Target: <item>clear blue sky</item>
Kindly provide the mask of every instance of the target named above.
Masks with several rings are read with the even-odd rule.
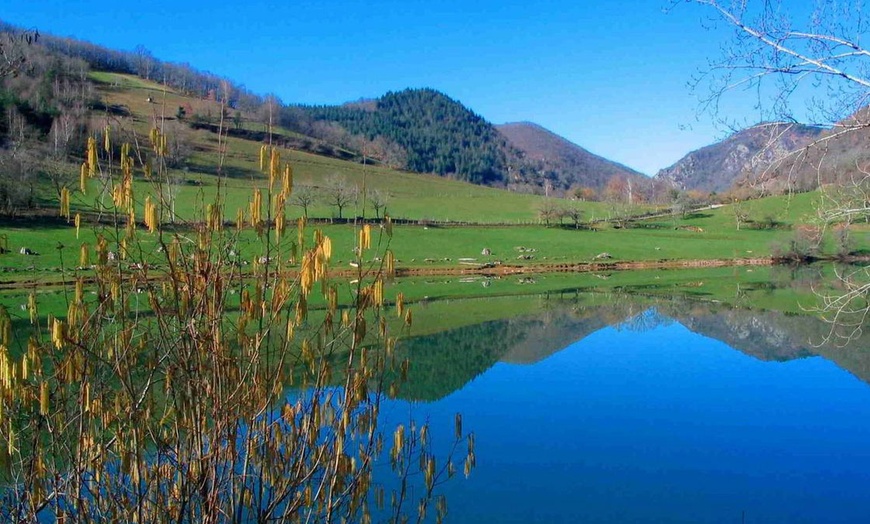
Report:
[[[710,14],[699,7],[682,4],[666,15],[663,11],[669,0],[579,1],[507,0],[442,1],[394,0],[375,2],[351,1],[167,1],[94,3],[75,0],[0,0],[0,16],[4,21],[61,36],[71,36],[114,48],[130,50],[141,43],[159,59],[181,62],[231,78],[260,94],[272,92],[288,103],[329,104],[376,96],[407,87],[431,87],[445,92],[494,123],[528,120],[538,123],[591,151],[652,175],[692,150],[722,138],[725,131],[714,126],[712,115],[697,115],[698,103],[686,85],[694,73],[718,54],[726,32],[701,22]],[[734,117],[753,121],[751,103],[734,105]]]

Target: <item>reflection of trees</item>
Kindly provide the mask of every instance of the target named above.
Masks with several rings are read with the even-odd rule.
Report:
[[[397,354],[410,360],[407,382],[399,389],[399,396],[416,400],[437,400],[461,388],[468,382],[494,365],[508,349],[508,341],[516,341],[515,337],[522,337],[521,331],[509,321],[499,320],[442,332],[434,335],[414,338],[402,341],[397,350]]]
[[[639,333],[643,333],[661,327],[669,325],[674,322],[672,319],[661,314],[657,308],[650,308],[625,320],[616,326],[617,329],[622,329]]]

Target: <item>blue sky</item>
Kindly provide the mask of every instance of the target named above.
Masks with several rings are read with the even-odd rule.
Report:
[[[534,121],[595,153],[650,174],[671,164],[690,151],[724,137],[726,131],[713,125],[713,115],[698,113],[699,102],[686,86],[692,75],[717,56],[727,32],[704,21],[710,13],[701,8],[683,3],[665,15],[668,0],[576,1],[504,0],[446,1],[253,1],[243,2],[153,0],[146,3],[97,3],[74,0],[0,0],[0,17],[7,22],[62,36],[71,36],[114,48],[130,50],[141,43],[159,59],[181,62],[231,78],[258,93],[274,92],[286,103],[335,104],[409,87],[431,87],[445,92],[493,122]],[[728,115],[754,122],[751,103],[737,97]]]

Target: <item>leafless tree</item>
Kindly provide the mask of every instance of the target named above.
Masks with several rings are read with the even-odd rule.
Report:
[[[300,185],[295,188],[290,198],[290,202],[291,204],[302,208],[304,218],[308,219],[308,213],[309,209],[316,201],[318,196],[316,191],[312,186],[304,185]]]
[[[390,196],[388,192],[379,189],[375,189],[367,192],[367,199],[369,203],[373,208],[376,214],[377,219],[381,219],[381,211],[384,211],[389,201]]]
[[[547,227],[559,216],[559,210],[557,204],[550,198],[548,197],[540,202],[537,209],[539,218]]]
[[[570,203],[561,209],[561,216],[569,220],[575,229],[580,229],[580,225],[582,221],[583,211],[576,205]]]
[[[337,212],[337,219],[343,219],[343,210],[357,201],[359,192],[357,186],[349,182],[346,177],[339,175],[332,175],[327,182],[324,189],[325,199],[327,204],[336,208]]]
[[[24,51],[24,47],[37,41],[39,37],[38,31],[32,30],[33,31],[11,32],[3,32],[0,36],[0,77],[11,75],[17,75],[19,68],[26,62],[26,56]]]
[[[870,168],[866,161],[856,160],[848,176],[837,179],[823,179],[826,147],[832,140],[870,128],[870,51],[862,37],[870,31],[870,22],[861,0],[817,0],[804,18],[797,18],[793,9],[797,3],[788,4],[779,0],[688,0],[688,2],[703,7],[716,24],[724,24],[733,30],[731,40],[723,46],[723,54],[695,79],[694,86],[701,90],[703,107],[720,116],[719,107],[724,97],[738,90],[757,93],[756,107],[762,112],[761,119],[769,121],[802,122],[831,128],[812,146],[819,151],[812,159],[823,195],[818,214],[825,225],[870,221]],[[866,265],[837,273],[844,292],[824,295],[822,312],[833,323],[832,336],[852,337],[865,323],[870,312],[870,267]],[[805,148],[794,155],[806,155],[811,148]]]

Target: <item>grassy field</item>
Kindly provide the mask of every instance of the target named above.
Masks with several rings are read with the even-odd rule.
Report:
[[[372,261],[388,247],[396,254],[399,268],[466,268],[473,264],[496,263],[515,265],[548,265],[590,262],[603,253],[609,254],[612,261],[661,261],[729,259],[767,257],[789,246],[797,226],[814,223],[816,192],[790,197],[772,197],[746,203],[758,214],[776,213],[778,226],[772,229],[736,228],[730,206],[701,212],[683,219],[653,219],[639,222],[632,228],[617,229],[604,225],[591,229],[581,229],[535,226],[444,227],[411,225],[395,226],[392,240],[383,235],[375,238],[375,247],[367,257]],[[82,243],[95,244],[96,230],[92,225],[84,224],[77,239],[75,227],[57,220],[51,221],[21,220],[2,223],[2,231],[10,252],[0,256],[0,271],[5,271],[10,279],[15,274],[26,273],[33,277],[51,278],[63,268],[75,267],[78,263],[79,248]],[[308,226],[308,235],[318,228],[334,240],[333,268],[342,269],[352,260],[356,227],[349,224],[335,225],[317,224]],[[247,261],[263,255],[265,242],[248,228],[240,234],[233,248]],[[858,225],[853,230],[853,250],[870,251],[870,229],[865,225]],[[138,236],[143,253],[148,254],[156,249],[157,237],[141,230]],[[826,233],[822,254],[835,255],[836,248],[831,232]],[[23,246],[37,252],[38,256],[18,254]],[[296,238],[294,231],[283,240],[285,246]]]

